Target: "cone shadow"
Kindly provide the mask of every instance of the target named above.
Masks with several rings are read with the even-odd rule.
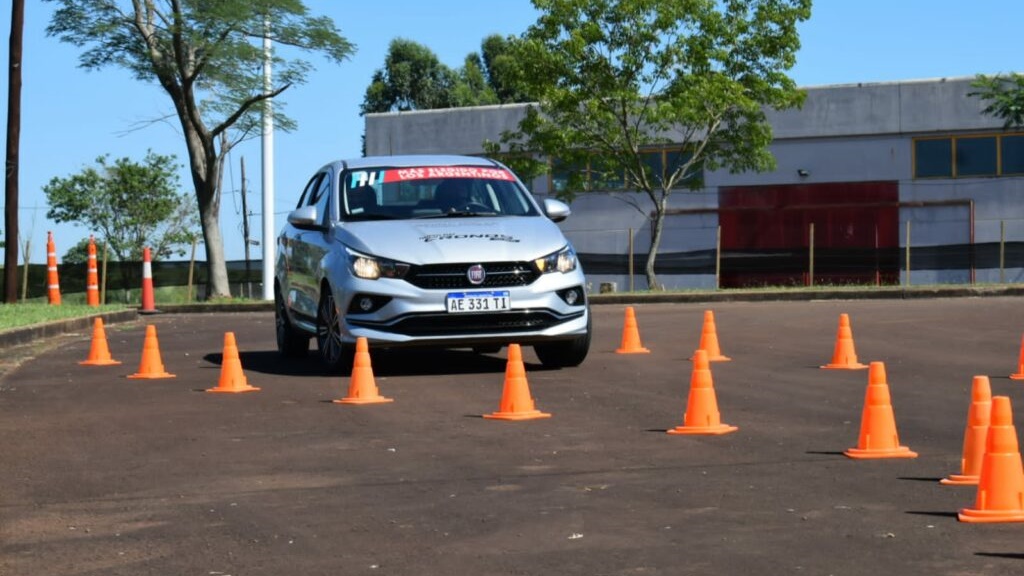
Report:
[[[1005,553],[983,552],[976,552],[975,555],[985,557],[1000,558],[1020,560],[1024,560],[1024,553]]]
[[[375,376],[419,376],[465,374],[504,374],[507,360],[502,356],[485,355],[466,350],[436,349],[388,349],[374,350],[371,345],[370,350]],[[287,376],[339,376],[326,368],[313,349],[305,358],[285,358],[275,350],[239,351],[239,357],[245,372]],[[222,363],[222,352],[205,354],[204,360],[218,366]],[[524,363],[528,372],[556,370],[537,363]]]

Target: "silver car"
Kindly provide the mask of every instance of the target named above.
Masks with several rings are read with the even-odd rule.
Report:
[[[539,205],[508,167],[489,159],[459,156],[387,156],[338,161],[324,166],[310,179],[280,236],[274,288],[277,342],[281,354],[301,357],[308,352],[310,339],[315,336],[321,357],[331,369],[343,370],[350,366],[355,339],[365,336],[372,347],[429,346],[453,348],[468,347],[480,353],[494,353],[510,343],[532,345],[543,365],[556,367],[575,366],[584,361],[590,347],[591,325],[584,276],[573,248],[555,224],[571,214],[568,205],[550,198]]]

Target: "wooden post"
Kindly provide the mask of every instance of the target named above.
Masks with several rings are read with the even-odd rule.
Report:
[[[630,293],[634,292],[634,247],[633,228],[628,228],[628,245],[629,289]]]
[[[187,303],[191,303],[193,298],[193,289],[194,267],[197,243],[197,238],[193,238],[188,278]]]
[[[23,254],[23,271],[21,295],[21,302],[24,303],[27,297],[27,293],[29,269],[29,263],[31,242],[31,238],[28,238],[25,243]]]
[[[815,257],[814,253],[815,225],[812,221],[809,226],[809,272],[808,285],[812,287],[814,286],[814,259]]]
[[[721,252],[721,225],[718,225],[716,231],[715,273],[715,288],[716,290],[720,289]]]
[[[911,250],[911,222],[908,218],[906,222],[905,245],[905,281],[904,279],[905,286],[909,287],[910,285],[911,262],[910,258]]]
[[[109,244],[104,240],[101,270],[100,293],[100,305],[106,305],[106,292],[108,277],[107,279],[108,252]]]
[[[1000,271],[999,280],[1000,283],[1005,283],[1005,220],[1000,220],[1000,234],[999,257],[999,267]]]

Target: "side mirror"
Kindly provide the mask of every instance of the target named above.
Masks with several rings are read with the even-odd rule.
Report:
[[[562,201],[550,198],[545,198],[543,204],[544,209],[548,218],[555,222],[561,222],[571,215],[570,207]]]
[[[304,206],[289,213],[287,220],[291,225],[300,228],[315,228],[319,227],[317,215],[317,211],[315,206]]]

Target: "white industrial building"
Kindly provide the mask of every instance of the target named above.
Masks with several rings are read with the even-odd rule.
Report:
[[[1024,133],[1004,130],[1001,120],[981,113],[986,103],[971,95],[971,77],[885,83],[851,84],[806,88],[807,98],[802,109],[767,113],[775,135],[771,149],[778,167],[769,173],[704,172],[701,190],[679,189],[670,197],[670,210],[657,260],[658,279],[668,288],[714,288],[719,265],[721,286],[844,283],[916,284],[1021,281],[1024,264]],[[646,196],[612,187],[579,194],[571,204],[573,215],[561,225],[579,253],[594,290],[599,283],[614,283],[621,289],[646,289],[642,263],[650,244],[650,222],[623,198],[646,201]],[[528,106],[521,104],[366,115],[366,155],[432,153],[482,154],[484,140],[497,141],[503,131],[515,128]],[[557,177],[544,176],[528,183],[535,195],[546,196],[559,186]],[[630,276],[630,247],[635,255]],[[652,158],[665,153],[652,148]]]

